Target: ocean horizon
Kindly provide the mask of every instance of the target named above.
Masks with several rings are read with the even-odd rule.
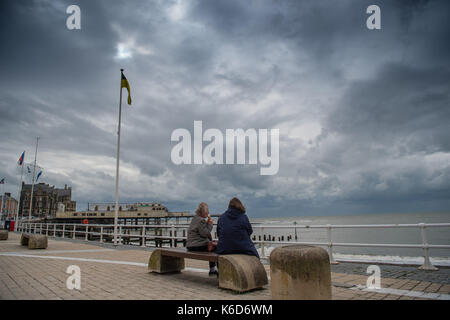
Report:
[[[353,214],[336,216],[308,216],[261,218],[250,218],[254,231],[252,237],[256,235],[256,240],[262,235],[258,225],[272,226],[270,227],[293,225],[301,226],[322,225],[364,225],[397,224],[440,223],[450,223],[450,212],[431,212],[427,213],[390,213],[357,215]],[[421,228],[404,228],[352,228],[332,229],[332,238],[333,243],[399,244],[422,244]],[[419,248],[356,247],[345,247],[337,246],[333,248],[334,258],[344,260],[348,259],[353,260],[390,261],[397,263],[421,264],[423,260],[423,249]],[[426,229],[428,244],[439,245],[450,245],[450,227],[430,227]],[[327,229],[313,229],[297,228],[297,241],[310,242],[327,242]],[[450,266],[450,249],[432,248],[428,250],[433,263]],[[289,235],[294,243],[295,235],[295,229],[289,229],[265,228],[264,235],[274,237],[277,241],[279,237],[284,236],[285,242]],[[267,257],[273,249],[282,244],[273,244],[265,242],[265,253]],[[261,252],[259,244],[257,249]]]

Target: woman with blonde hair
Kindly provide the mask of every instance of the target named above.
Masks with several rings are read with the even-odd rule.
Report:
[[[229,203],[228,210],[220,216],[217,225],[218,244],[215,252],[219,254],[244,254],[253,255],[259,258],[258,253],[250,237],[253,232],[253,230],[248,218],[245,214],[246,210],[244,206],[239,199],[235,197],[236,198],[231,199]]]
[[[188,229],[187,238],[187,244],[186,244],[188,251],[208,251],[208,243],[212,238],[211,233],[213,226],[213,222],[209,214],[209,210],[208,206],[205,202],[201,202],[196,210],[196,215],[192,219],[190,225]],[[214,262],[209,263],[210,268],[209,275],[217,275],[218,273],[216,266]]]

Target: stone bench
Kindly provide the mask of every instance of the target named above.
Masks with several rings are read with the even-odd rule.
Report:
[[[168,273],[179,272],[185,268],[184,258],[216,262],[219,272],[219,288],[228,289],[239,292],[245,292],[253,289],[260,288],[268,284],[267,274],[264,267],[258,258],[254,256],[239,254],[219,255],[212,252],[208,252],[188,251],[184,248],[180,249],[171,249],[163,248],[154,250],[149,260],[148,266],[149,272],[164,273]]]
[[[8,238],[8,230],[4,230],[0,229],[0,240],[7,240]]]
[[[48,243],[47,236],[43,235],[35,234],[22,233],[20,243],[22,245],[28,246],[29,249],[46,249],[48,245]]]

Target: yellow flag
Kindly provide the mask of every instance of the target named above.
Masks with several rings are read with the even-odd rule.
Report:
[[[124,88],[127,88],[128,92],[128,104],[131,105],[131,101],[130,88],[128,81],[124,75],[123,73],[123,69],[121,69],[121,91],[123,87]]]

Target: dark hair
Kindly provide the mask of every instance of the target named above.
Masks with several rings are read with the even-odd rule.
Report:
[[[244,213],[246,212],[246,210],[244,206],[238,198],[234,197],[234,198],[230,200],[228,208],[234,208],[238,209]]]

